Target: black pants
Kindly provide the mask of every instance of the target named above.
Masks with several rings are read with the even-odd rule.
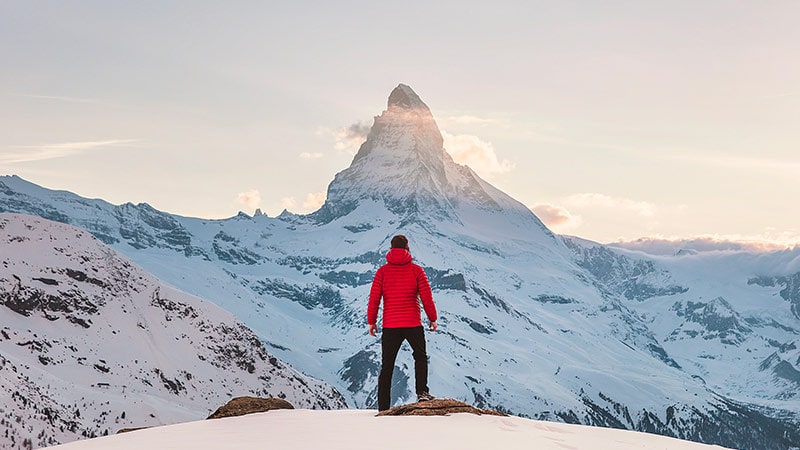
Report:
[[[394,364],[399,350],[404,340],[408,341],[412,349],[415,367],[415,386],[417,394],[428,392],[427,380],[428,374],[428,364],[423,326],[406,328],[383,328],[381,340],[382,352],[382,364],[378,382],[378,410],[384,410],[389,409],[391,403],[390,394]]]

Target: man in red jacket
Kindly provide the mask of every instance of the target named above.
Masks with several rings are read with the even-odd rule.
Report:
[[[378,409],[382,411],[390,408],[390,393],[393,370],[397,354],[404,340],[408,341],[413,351],[417,399],[421,402],[435,398],[429,394],[427,385],[428,365],[425,340],[420,311],[420,300],[430,323],[430,331],[437,331],[437,313],[428,279],[423,269],[412,262],[412,257],[409,252],[408,239],[402,235],[392,237],[390,250],[386,256],[387,263],[379,268],[375,275],[371,288],[367,313],[370,334],[376,337],[378,309],[383,297],[383,326],[381,342],[382,352],[382,364],[378,382]]]

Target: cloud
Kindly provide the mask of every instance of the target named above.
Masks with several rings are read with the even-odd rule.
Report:
[[[280,200],[280,204],[281,208],[287,210],[291,211],[295,209],[297,203],[294,197],[285,197]]]
[[[766,230],[762,233],[754,235],[704,235],[693,237],[670,237],[658,236],[642,238],[634,240],[614,242],[608,245],[642,252],[654,255],[674,255],[687,252],[691,254],[709,252],[752,252],[757,253],[779,251],[800,246],[800,234],[793,231],[777,232],[773,230]]]
[[[298,208],[298,203],[295,197],[285,197],[281,199],[280,204],[281,208],[297,214],[305,214],[313,212],[319,209],[324,203],[326,199],[326,192],[319,192],[307,194],[303,203]]]
[[[579,227],[582,221],[581,217],[574,215],[564,207],[553,205],[546,203],[541,203],[530,208],[547,226],[558,233],[562,233],[568,230],[572,230]]]
[[[652,218],[656,215],[657,208],[654,204],[647,202],[634,200],[626,198],[609,196],[604,194],[594,193],[582,193],[569,196],[564,200],[568,205],[582,208],[593,207],[620,209],[631,211],[643,217]]]
[[[335,141],[334,148],[339,151],[348,153],[352,156],[357,152],[361,145],[366,139],[371,127],[367,124],[361,122],[357,122],[349,126],[334,129],[326,128],[320,128],[317,132],[318,135],[329,135],[333,137]]]
[[[311,193],[307,194],[306,199],[302,205],[304,212],[312,212],[318,210],[324,203],[326,199],[326,192],[319,192],[317,193]]]
[[[242,192],[238,194],[237,198],[239,203],[246,206],[250,209],[256,209],[260,207],[261,203],[261,196],[258,190],[251,190],[250,191]]]
[[[139,140],[121,139],[114,140],[72,142],[50,144],[19,146],[10,146],[6,148],[12,151],[3,151],[0,155],[0,163],[11,164],[46,160],[73,156],[92,151],[109,148],[124,147],[130,147]]]
[[[515,165],[513,162],[506,160],[499,160],[491,143],[482,140],[476,136],[470,135],[453,135],[442,130],[442,134],[445,149],[452,157],[455,162],[469,166],[482,177],[489,178],[494,175],[506,173],[514,169]]]
[[[785,93],[780,93],[768,95],[757,97],[756,98],[761,100],[768,99],[784,98],[791,97],[800,96],[800,92],[783,92]]]
[[[319,159],[324,157],[324,154],[322,153],[317,152],[313,153],[308,152],[304,152],[299,155],[301,159]]]
[[[458,116],[450,116],[443,119],[442,122],[448,124],[471,126],[500,126],[504,128],[508,128],[508,125],[497,119],[489,118],[485,118],[469,115],[462,115]]]

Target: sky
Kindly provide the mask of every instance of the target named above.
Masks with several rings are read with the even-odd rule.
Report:
[[[273,217],[285,208],[303,214],[318,208],[334,175],[347,167],[375,116],[385,109],[388,95],[398,83],[409,84],[432,109],[452,156],[534,211],[553,231],[603,242],[643,238],[753,241],[789,245],[800,244],[800,211],[791,200],[800,198],[800,61],[800,2],[791,0],[619,1],[416,1],[396,2],[230,1],[51,1],[3,0],[0,9],[0,175],[15,174],[40,185],[114,203],[145,202],[163,211],[192,217],[221,218],[260,208]]]

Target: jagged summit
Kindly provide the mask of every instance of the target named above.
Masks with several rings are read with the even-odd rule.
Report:
[[[388,108],[390,109],[396,107],[408,109],[422,109],[429,111],[428,107],[419,97],[410,86],[403,84],[399,84],[391,93],[388,100]]]
[[[469,215],[472,222],[476,220],[486,223],[497,220],[500,215],[515,216],[511,221],[525,227],[539,228],[550,234],[529,209],[483,180],[468,167],[456,163],[445,150],[442,135],[430,109],[409,86],[400,83],[389,95],[387,110],[376,116],[366,140],[362,145],[348,168],[337,174],[329,186],[326,204],[310,217],[318,222],[327,223],[352,213],[361,205],[376,203],[401,218],[403,222],[446,222],[464,224],[464,216]],[[509,223],[508,216],[500,222]],[[477,216],[472,212],[481,211]]]
[[[395,158],[406,164],[415,160],[406,158],[414,155],[419,160],[423,160],[430,169],[441,172],[443,168],[444,151],[441,133],[429,108],[409,86],[400,84],[391,92],[387,104],[387,108],[380,116],[376,116],[366,140],[359,149],[350,167],[364,159]]]

